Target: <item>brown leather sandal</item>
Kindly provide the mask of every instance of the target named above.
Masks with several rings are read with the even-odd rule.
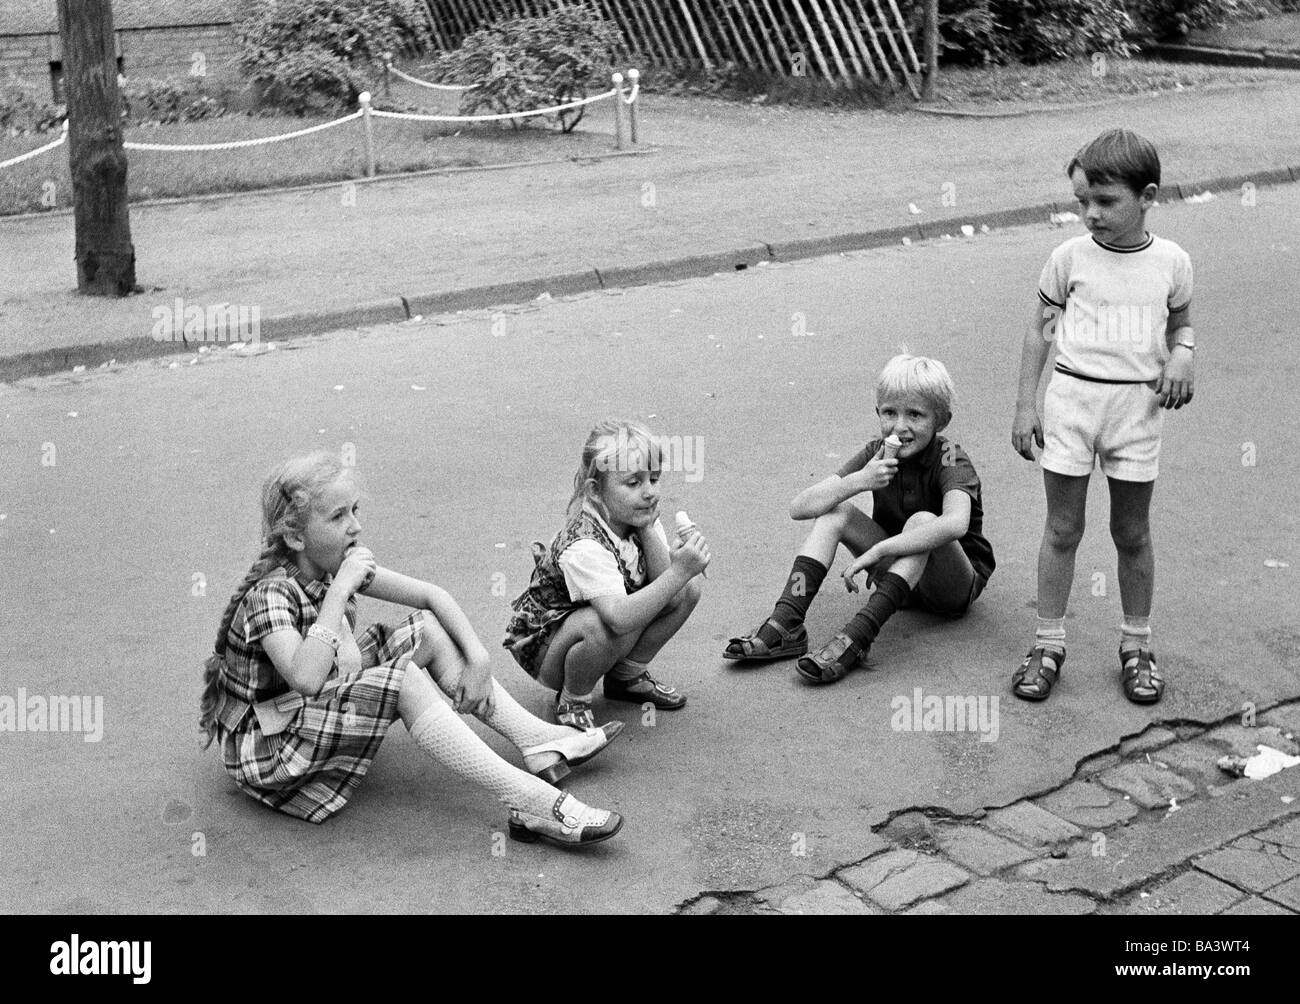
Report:
[[[812,683],[823,684],[835,683],[844,678],[850,670],[859,665],[866,654],[852,639],[843,632],[839,632],[815,653],[799,659],[796,669],[800,676]],[[850,659],[844,660],[840,658],[849,652]]]
[[[1013,693],[1024,700],[1041,701],[1046,699],[1059,679],[1061,668],[1065,660],[1064,650],[1058,657],[1054,651],[1041,646],[1035,646],[1027,655],[1012,679]]]
[[[1163,694],[1165,682],[1158,669],[1154,654],[1148,647],[1126,652],[1120,651],[1121,668],[1121,680],[1125,696],[1132,702],[1142,704],[1153,704],[1159,701]]]
[[[730,639],[723,653],[723,658],[730,661],[759,660],[774,660],[804,655],[808,649],[807,634],[805,626],[801,624],[792,629],[787,629],[773,618],[769,618],[763,626],[770,626],[780,635],[780,642],[774,647],[770,647],[758,636],[762,626],[745,636]]]

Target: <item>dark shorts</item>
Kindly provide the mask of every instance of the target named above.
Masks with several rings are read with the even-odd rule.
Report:
[[[954,596],[935,596],[927,594],[922,587],[924,580],[909,594],[907,606],[923,608],[940,616],[956,619],[965,615],[986,586],[988,579],[978,571],[974,571],[969,592],[964,598],[954,600]]]

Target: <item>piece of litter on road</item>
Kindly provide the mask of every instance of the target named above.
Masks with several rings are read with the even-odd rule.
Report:
[[[967,237],[973,237],[975,232],[973,225],[962,225],[961,230],[962,234]]]
[[[1269,777],[1285,769],[1300,764],[1300,757],[1289,756],[1276,749],[1261,744],[1257,746],[1258,753],[1248,758],[1237,755],[1231,755],[1220,758],[1217,762],[1219,769],[1234,776],[1252,779],[1261,779]]]
[[[1180,810],[1181,807],[1177,804],[1175,797],[1171,797],[1169,806],[1166,814],[1171,814]]]
[[[504,542],[497,542],[494,546],[495,548],[502,549],[506,546]]]
[[[409,388],[413,391],[423,391],[428,389],[424,386],[412,384]]]
[[[344,389],[344,385],[334,385],[332,389],[337,392],[337,391],[341,391]]]
[[[0,521],[7,519],[7,514],[0,514]]]
[[[658,417],[656,413],[651,413],[646,417],[652,419]]]
[[[78,417],[78,412],[74,411],[67,412],[67,417],[75,418]]]
[[[1145,899],[1150,897],[1150,894],[1146,892],[1140,892],[1140,898]]]
[[[52,536],[56,532],[54,528],[49,528],[49,532]]]
[[[909,212],[913,215],[918,215],[922,213],[922,210],[917,207],[914,203],[909,203],[908,208]]]
[[[72,370],[73,374],[85,372],[85,365],[75,365]]]
[[[1070,223],[1078,222],[1080,218],[1076,213],[1068,212],[1055,213],[1051,214],[1049,218],[1050,223],[1057,226],[1061,226]]]
[[[1285,804],[1291,804],[1295,800],[1295,796],[1285,795],[1281,797],[1281,801]]]
[[[991,232],[990,226],[986,224],[982,224],[980,227],[980,232],[986,234]]]
[[[543,302],[549,301],[553,299],[552,295],[548,292],[543,292],[536,297],[534,301]]]
[[[201,346],[197,350],[199,354],[204,354],[210,351],[210,347],[205,345]]]
[[[319,429],[318,430],[318,434],[324,434],[327,430],[323,428]]]
[[[1276,559],[1268,559],[1264,561],[1264,566],[1270,568],[1288,568],[1290,563]]]
[[[189,360],[188,365],[192,366],[196,365],[198,361],[198,357],[196,357]]]
[[[912,242],[909,237],[902,237],[902,244],[905,246],[910,246]]]
[[[954,235],[946,233],[940,236],[945,240],[952,240]]]
[[[1208,190],[1201,193],[1188,196],[1184,201],[1192,203],[1204,203],[1215,199],[1217,196]]]
[[[169,369],[175,369],[179,367],[179,363],[173,360],[168,366]]]

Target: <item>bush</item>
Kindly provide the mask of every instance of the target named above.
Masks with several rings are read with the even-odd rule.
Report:
[[[1123,0],[940,0],[940,49],[944,62],[967,64],[1004,63],[1015,60],[1030,63],[1088,55],[1097,52],[1128,55],[1128,40],[1135,26]],[[919,36],[924,4],[914,0],[908,12],[912,28]]]
[[[16,77],[9,77],[0,84],[0,132],[10,136],[39,133],[61,129],[63,120],[66,116],[66,106],[55,104],[43,96],[41,87]]]
[[[127,78],[121,90],[123,103],[123,118],[133,124],[169,124],[202,120],[225,114],[226,109],[223,103],[207,93],[203,89],[188,82],[180,83],[172,79]]]
[[[353,107],[361,91],[372,90],[379,79],[385,52],[424,51],[433,42],[422,0],[246,0],[235,27],[242,63],[258,91],[261,102],[299,114]]]
[[[1124,56],[1130,54],[1126,41],[1133,33],[1134,23],[1122,0],[1098,0],[1082,3],[1077,0],[1005,0],[996,4],[999,21],[1006,26],[1011,38],[1015,56],[1022,62],[1033,63],[1056,59],[1076,58],[1099,52]]]
[[[582,4],[563,4],[543,16],[512,19],[492,24],[469,35],[458,50],[442,55],[428,67],[435,79],[477,85],[462,94],[462,114],[473,114],[484,108],[493,113],[519,112],[561,104],[586,97],[592,80],[602,85],[608,78],[615,52],[625,44],[619,28]],[[586,106],[557,114],[561,128],[566,134],[579,124]]]
[[[1142,34],[1159,42],[1176,42],[1184,40],[1192,30],[1219,26],[1230,20],[1262,17],[1268,12],[1254,0],[1131,0],[1131,7]]]

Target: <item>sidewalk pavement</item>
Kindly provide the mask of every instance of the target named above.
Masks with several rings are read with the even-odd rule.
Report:
[[[875,845],[867,856],[822,876],[800,875],[781,884],[748,892],[704,893],[678,908],[680,914],[948,914],[1293,915],[1300,912],[1300,804],[1294,766],[1261,780],[1235,776],[1216,765],[1222,757],[1252,757],[1263,744],[1290,757],[1300,754],[1300,702],[1288,702],[1245,723],[1235,718],[1215,727],[1155,725],[1080,762],[1072,778],[1048,791],[966,816],[908,811],[894,816],[874,834]]]
[[[894,113],[776,107],[647,95],[640,113],[647,155],[357,184],[353,206],[341,186],[133,208],[132,225],[143,295],[112,302],[75,294],[72,217],[67,213],[0,221],[7,285],[0,303],[0,379],[175,351],[183,345],[152,339],[157,310],[224,304],[258,310],[261,341],[456,310],[711,273],[950,233],[1036,221],[1071,206],[1063,166],[1074,150],[1104,128],[1125,124],[1150,136],[1162,151],[1166,198],[1300,179],[1300,80],[1237,89],[1179,93],[1009,119],[957,119]],[[583,127],[610,135],[612,110],[601,104]]]

